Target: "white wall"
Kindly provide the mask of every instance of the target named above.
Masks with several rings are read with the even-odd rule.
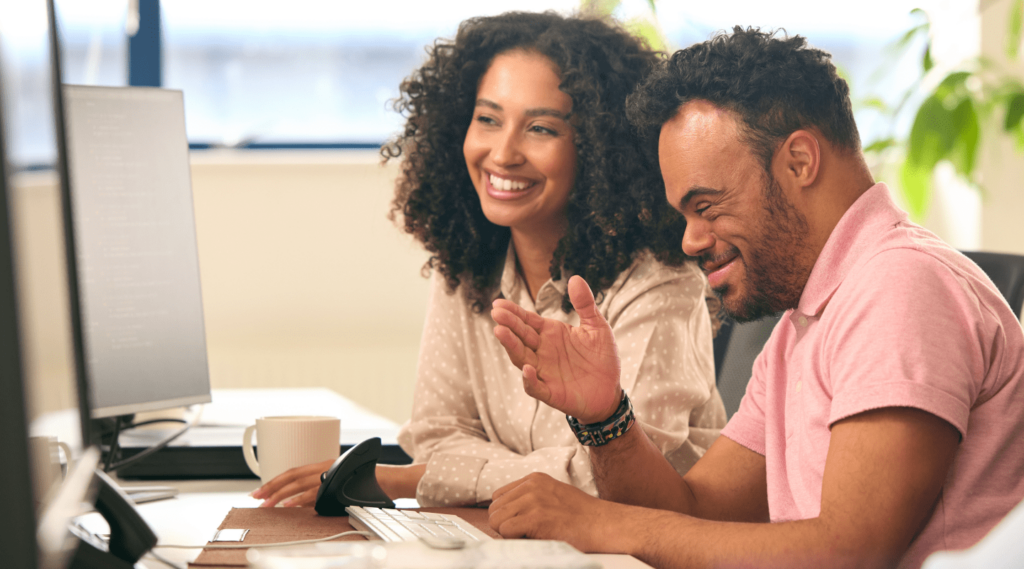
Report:
[[[200,261],[212,386],[222,387],[326,386],[381,414],[399,422],[407,419],[411,410],[412,388],[428,283],[420,274],[427,253],[387,218],[397,166],[381,167],[376,152],[235,152],[193,152],[192,167]]]
[[[982,248],[991,251],[1024,254],[1024,152],[1015,148],[1011,138],[1003,133],[1001,128],[1002,116],[997,116],[987,127],[979,161],[984,191],[982,202]],[[993,0],[981,3],[980,9],[982,24],[981,43],[983,56],[991,59],[997,67],[1009,72],[1019,80],[1024,82],[1024,47],[1017,61],[1010,62],[1006,55],[1006,31],[1012,0]]]

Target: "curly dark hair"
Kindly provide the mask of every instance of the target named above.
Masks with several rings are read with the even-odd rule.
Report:
[[[758,28],[743,29],[737,25],[731,34],[722,32],[707,41],[676,52],[646,78],[627,103],[627,115],[638,130],[648,154],[656,155],[658,138],[662,126],[676,114],[681,106],[692,100],[705,100],[739,115],[744,138],[767,172],[776,149],[793,131],[813,126],[820,130],[825,138],[838,148],[856,152],[862,146],[852,112],[848,85],[837,73],[828,53],[808,46],[805,38],[799,36],[778,38],[778,31],[763,32]]]
[[[403,156],[391,213],[393,221],[400,214],[404,230],[422,242],[431,255],[423,270],[439,269],[452,292],[465,280],[468,297],[477,313],[488,307],[498,284],[500,259],[504,258],[511,232],[486,220],[463,156],[463,144],[473,115],[479,82],[496,55],[515,50],[535,51],[549,58],[560,70],[560,89],[572,98],[571,118],[577,157],[575,181],[567,204],[568,232],[557,244],[550,270],[553,279],[561,278],[562,271],[584,277],[600,297],[645,248],[664,264],[678,267],[686,258],[679,245],[685,226],[682,216],[667,206],[658,170],[643,151],[625,115],[625,99],[661,57],[621,28],[602,20],[543,13],[510,12],[497,16],[464,20],[454,40],[439,39],[427,49],[429,60],[402,83],[395,108],[407,118],[404,130],[380,150],[385,160]],[[561,306],[567,314],[573,309],[566,295]]]

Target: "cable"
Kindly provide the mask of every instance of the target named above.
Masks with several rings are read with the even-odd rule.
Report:
[[[130,457],[115,463],[109,465],[109,457],[113,455],[113,450],[119,446],[117,438],[120,432],[119,420],[115,425],[115,436],[111,446],[111,452],[108,456],[108,462],[104,467],[104,472],[113,472],[128,465],[138,461],[164,448],[169,444],[184,434],[194,426],[199,420],[202,415],[203,406],[200,406],[200,408],[191,421],[187,422],[183,428],[153,445]]]
[[[114,433],[111,437],[110,442],[110,446],[107,450],[107,458],[103,462],[103,472],[110,472],[110,465],[114,460],[114,456],[121,451],[120,446],[117,441],[121,434],[121,417],[114,417]]]
[[[173,418],[164,418],[158,419],[149,420],[138,423],[132,423],[125,428],[131,429],[149,425],[153,424],[166,423],[174,423],[187,424],[187,421],[183,419]]]
[[[152,548],[193,549],[235,549],[268,548],[317,543],[333,540],[342,537],[353,535],[359,535],[367,537],[375,537],[373,533],[361,531],[348,531],[323,538],[266,544],[251,544],[247,545],[243,544],[221,545],[177,545],[171,544],[165,545],[157,544]]]

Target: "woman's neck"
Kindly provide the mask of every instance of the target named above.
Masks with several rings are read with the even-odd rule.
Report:
[[[550,268],[554,253],[561,236],[548,234],[543,236],[529,234],[512,229],[512,237],[517,261],[518,269],[526,282],[531,299],[535,301],[540,288],[551,278]]]

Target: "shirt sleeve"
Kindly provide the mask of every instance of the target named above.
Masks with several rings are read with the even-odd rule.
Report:
[[[630,396],[640,426],[678,472],[683,475],[704,453],[717,436],[725,422],[725,410],[716,387],[713,358],[711,320],[705,296],[705,279],[692,262],[676,270],[649,261],[639,267],[610,305],[608,319],[615,335],[621,361],[621,384]]]
[[[399,431],[398,442],[416,463],[426,463],[427,469],[417,489],[417,498],[421,506],[443,506],[470,505],[478,502],[477,481],[484,465],[490,460],[513,459],[520,456],[501,443],[491,441],[478,408],[475,390],[484,388],[473,384],[467,350],[477,349],[470,328],[471,311],[460,290],[450,295],[442,276],[434,273],[421,343],[411,418]]]
[[[780,342],[780,335],[777,330],[772,333],[761,352],[755,359],[745,393],[737,410],[720,434],[764,457],[766,453],[766,382],[767,378],[766,367],[766,355],[777,352],[776,344]]]
[[[914,407],[938,416],[966,435],[969,412],[978,396],[986,370],[985,340],[982,323],[986,316],[967,280],[930,255],[910,249],[895,249],[878,254],[850,277],[850,286],[841,288],[836,295],[847,294],[842,300],[843,311],[830,315],[827,306],[822,317],[832,319],[829,336],[824,343],[822,360],[829,363],[823,373],[833,393],[829,424],[868,410],[889,407]],[[843,291],[856,291],[856,297]]]

